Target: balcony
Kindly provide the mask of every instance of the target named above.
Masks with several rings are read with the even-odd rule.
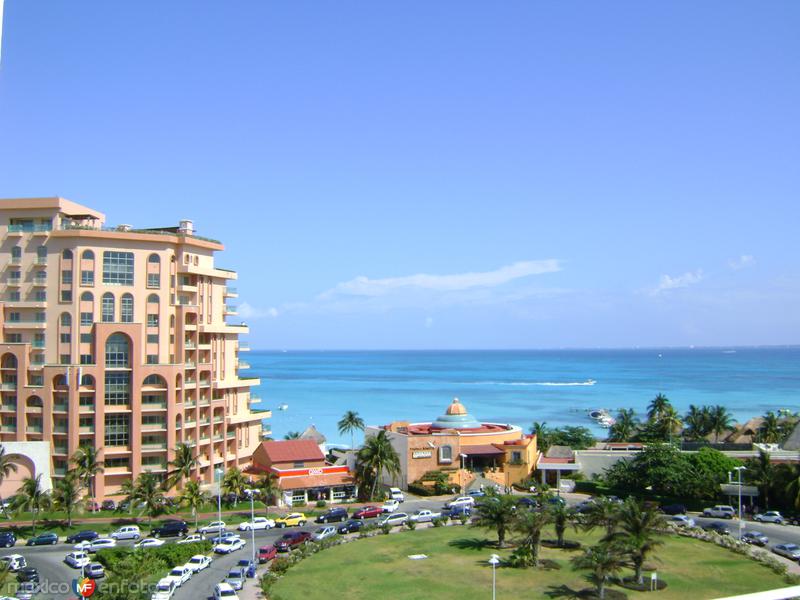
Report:
[[[162,472],[167,470],[167,463],[162,461],[157,463],[147,464],[142,463],[142,470],[152,472]]]
[[[224,290],[223,295],[224,297],[229,298],[238,297],[238,289],[234,287],[228,286],[226,286]]]
[[[167,444],[164,440],[164,442],[154,442],[142,443],[141,447],[143,452],[154,451],[162,451],[167,449]]]
[[[4,324],[5,327],[11,329],[45,329],[47,325],[45,321],[41,321],[26,319],[22,319],[18,321],[6,321]]]
[[[186,419],[184,422],[184,427],[187,428],[192,427],[196,427],[197,423],[197,421],[196,420]]]
[[[184,365],[185,369],[190,370],[192,370],[196,368],[196,363],[192,361],[188,361],[184,363]]]
[[[17,409],[17,404],[15,403],[3,403],[0,407],[1,412],[2,411],[9,412],[15,412]]]
[[[153,401],[147,402],[143,402],[141,406],[143,411],[155,411],[166,410],[167,406],[167,401],[165,400],[155,402]]]
[[[8,234],[35,233],[47,233],[52,231],[52,223],[27,223],[25,224],[8,224]]]
[[[59,455],[66,455],[68,452],[68,446],[65,444],[56,444],[58,445],[54,445],[54,454]]]
[[[248,344],[244,344],[240,343],[238,347],[238,351],[241,352],[250,352],[251,348]]]
[[[41,349],[45,348],[45,341],[43,340],[34,340],[31,344],[32,348]]]
[[[33,286],[36,287],[46,287],[47,285],[47,281],[45,277],[35,277],[33,281]]]
[[[53,430],[55,434],[67,434],[68,430],[67,425],[65,424],[55,424]]]
[[[188,340],[184,342],[184,348],[187,350],[192,350],[196,349],[196,344],[192,341],[188,341]]]
[[[225,437],[228,439],[234,439],[236,436],[236,431],[234,430],[228,430]]]
[[[140,430],[149,432],[154,431],[166,431],[166,422],[155,422],[151,423],[143,423]]]
[[[82,435],[87,434],[93,434],[95,433],[95,429],[94,425],[80,425],[79,429],[79,433]]]
[[[249,369],[252,367],[251,366],[248,362],[239,360],[241,361],[238,362],[238,368],[241,369]]]
[[[225,305],[223,310],[224,316],[233,316],[238,315],[238,310],[236,306],[229,305]]]
[[[26,433],[31,434],[42,434],[43,432],[43,426],[41,425],[30,425],[30,424],[26,426]]]
[[[68,403],[64,402],[58,402],[53,404],[53,411],[55,412],[64,413],[68,412]]]
[[[15,382],[4,382],[0,383],[0,391],[7,392],[12,392],[17,390],[17,383]]]
[[[47,257],[37,257],[34,261],[33,265],[38,266],[46,266],[48,261],[47,262]]]

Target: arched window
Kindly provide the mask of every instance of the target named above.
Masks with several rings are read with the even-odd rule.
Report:
[[[63,387],[68,385],[67,382],[66,376],[62,374],[54,376],[53,381],[53,386],[54,388]]]
[[[160,264],[160,258],[156,253],[149,255],[148,260],[149,263],[158,264]]]
[[[62,253],[62,258],[65,260],[70,260],[73,258],[73,254],[71,250],[69,249],[65,249]]]
[[[127,337],[122,334],[113,334],[108,339],[106,343],[105,354],[105,366],[108,368],[124,368],[129,367],[129,342]]]
[[[86,291],[82,293],[81,297],[81,301],[89,302],[93,302],[93,295],[90,291]]]
[[[14,246],[11,250],[11,255],[15,262],[21,259],[22,252],[22,248],[19,246]]]
[[[60,318],[60,322],[63,327],[71,327],[71,316],[70,314],[65,312],[61,314]]]
[[[156,253],[149,255],[147,267],[147,288],[160,288],[160,269],[161,271],[160,262],[161,264],[160,258]]]
[[[87,260],[94,260],[94,255],[93,251],[87,249],[83,251],[82,255],[82,259]]]
[[[156,304],[157,306],[159,302],[159,298],[157,294],[150,294],[147,299],[147,302],[151,304]]]
[[[114,322],[115,306],[115,300],[113,294],[107,291],[102,297],[102,322]]]
[[[0,366],[5,369],[17,369],[18,363],[16,356],[10,353],[5,353],[0,361]]]
[[[133,294],[127,293],[122,296],[121,301],[121,321],[124,323],[129,323],[133,322],[134,316],[134,304]]]
[[[94,387],[95,383],[94,377],[92,375],[86,374],[81,376],[80,384],[81,386]]]
[[[38,247],[37,248],[37,258],[40,259],[46,259],[48,252],[46,246],[40,246]]]
[[[43,407],[43,402],[41,398],[37,396],[31,396],[27,399],[26,404],[28,408],[39,408]]]
[[[157,374],[152,374],[148,376],[142,381],[144,386],[165,387],[167,386],[166,381],[163,377]]]

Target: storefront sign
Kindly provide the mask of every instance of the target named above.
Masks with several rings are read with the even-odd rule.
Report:
[[[308,474],[311,475],[322,475],[325,471],[321,468],[309,468],[308,470]]]
[[[427,458],[431,458],[432,456],[432,451],[428,450],[416,450],[412,451],[412,459]]]

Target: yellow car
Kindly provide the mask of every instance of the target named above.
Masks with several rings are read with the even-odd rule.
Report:
[[[302,513],[290,513],[283,517],[275,519],[275,527],[281,528],[291,526],[302,526],[306,524],[307,520],[306,516]]]

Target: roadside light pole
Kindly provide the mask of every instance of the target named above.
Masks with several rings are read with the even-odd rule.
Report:
[[[251,532],[252,554],[252,565],[255,566],[256,562],[256,551],[255,538],[254,515],[254,502],[255,490],[251,489],[245,489],[244,492],[249,496],[251,507],[251,526],[250,528]]]
[[[217,484],[218,508],[218,522],[221,522],[221,494],[222,492],[221,487],[224,470],[220,468],[214,469],[215,481]],[[221,530],[218,530],[218,536],[221,536],[222,532]]]
[[[739,534],[739,541],[742,537],[743,522],[742,517],[742,471],[747,469],[745,466],[738,466],[733,469],[738,472],[738,516],[739,522],[738,526]]]
[[[500,562],[500,557],[496,554],[492,554],[488,562],[492,565],[492,600],[496,600],[496,567]]]

